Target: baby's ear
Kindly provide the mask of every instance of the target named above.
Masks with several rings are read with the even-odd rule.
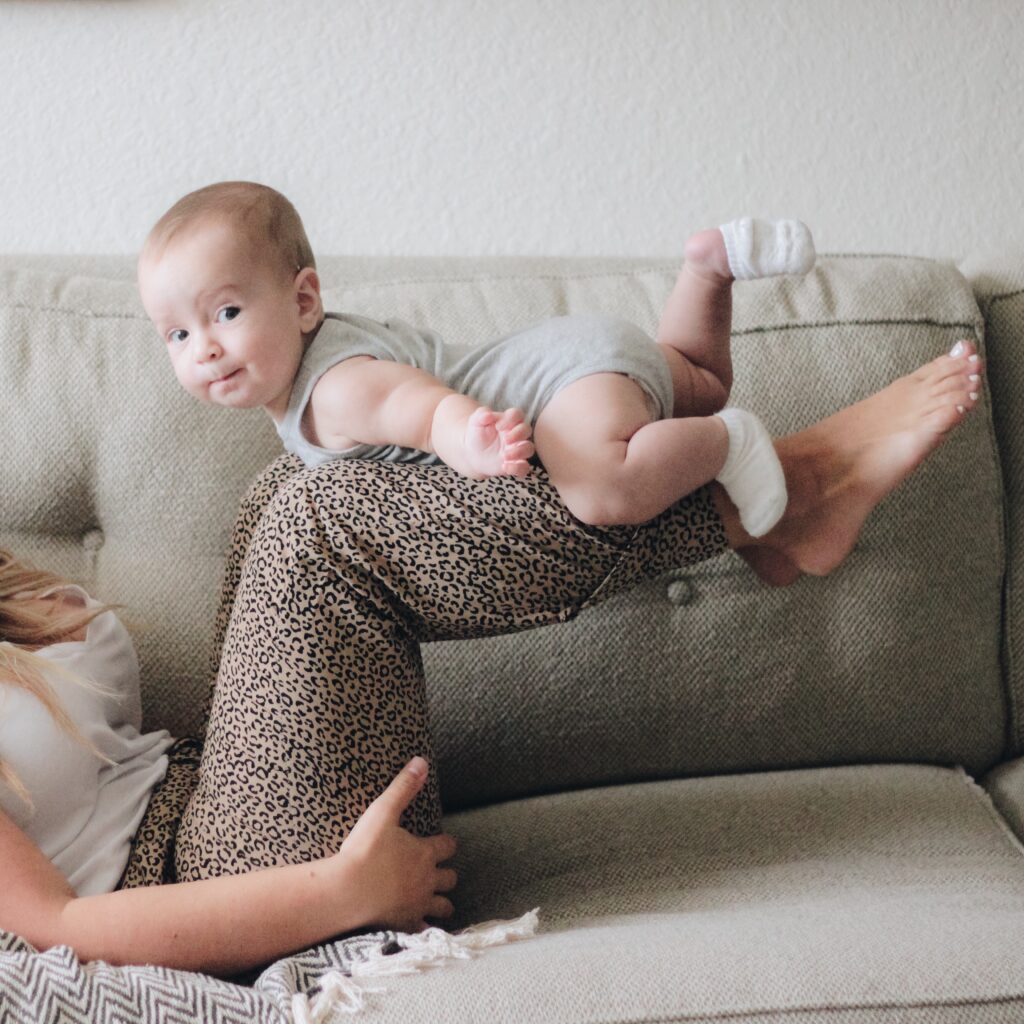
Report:
[[[320,284],[318,276],[314,268],[306,266],[297,275],[294,282],[295,296],[299,311],[301,329],[305,332],[313,329],[318,325],[322,317],[322,302],[320,294]]]

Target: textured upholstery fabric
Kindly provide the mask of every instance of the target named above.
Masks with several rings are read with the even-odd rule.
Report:
[[[982,782],[991,796],[994,804],[1018,837],[1024,842],[1024,758],[1019,758],[999,764],[985,776]]]
[[[1024,754],[1024,597],[1016,591],[1024,576],[1024,439],[1021,432],[1021,410],[1024,405],[1024,252],[1006,252],[999,254],[979,254],[964,261],[962,269],[974,288],[986,322],[989,384],[1006,491],[1007,560],[1005,597],[1003,654],[1008,683],[1010,745],[1013,753]]]
[[[588,612],[567,626],[483,642],[431,645],[425,651],[446,807],[569,787],[723,771],[884,760],[962,763],[977,772],[1000,758],[1004,730],[998,623],[1003,554],[998,467],[986,405],[872,518],[851,561],[826,581],[807,579],[786,590],[769,590],[732,554],[636,589]],[[261,415],[199,407],[179,391],[135,295],[129,260],[98,260],[96,276],[84,276],[88,260],[0,260],[0,387],[7,458],[0,469],[3,504],[0,541],[80,579],[104,598],[125,603],[141,650],[148,724],[181,733],[198,730],[213,606],[233,511],[246,482],[278,450],[271,424]],[[867,394],[980,329],[972,292],[954,268],[923,259],[827,258],[806,280],[752,282],[736,287],[734,403],[754,409],[775,433],[797,429]],[[327,307],[430,324],[455,343],[468,344],[549,314],[590,310],[618,313],[652,331],[677,269],[669,262],[592,260],[340,260],[322,260]]]
[[[452,815],[444,824],[461,839],[460,913],[468,922],[540,907],[544,933],[537,939],[502,949],[443,977],[428,974],[388,988],[387,1019],[420,1020],[425,1005],[436,1020],[597,1021],[697,1021],[930,1022],[1018,1021],[1024,1018],[1024,850],[996,813],[984,791],[960,771],[933,767],[878,765],[670,781],[539,797]]]

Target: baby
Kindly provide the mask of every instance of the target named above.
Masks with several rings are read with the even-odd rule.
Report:
[[[193,397],[230,408],[264,407],[287,448],[310,465],[341,457],[444,462],[466,476],[527,475],[535,451],[570,512],[587,524],[610,525],[646,522],[703,484],[718,479],[734,502],[747,533],[760,537],[775,525],[787,504],[785,478],[765,427],[749,412],[724,406],[731,388],[731,288],[733,280],[808,272],[816,259],[811,235],[800,222],[740,220],[690,237],[682,269],[663,312],[655,341],[633,324],[601,315],[555,317],[467,351],[445,346],[435,333],[397,320],[379,321],[323,310],[315,261],[298,214],[286,198],[266,185],[227,181],[190,193],[173,206],[150,231],[139,258],[138,278],[142,303],[166,345],[178,381]]]

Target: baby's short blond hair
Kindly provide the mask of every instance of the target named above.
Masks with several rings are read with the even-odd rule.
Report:
[[[306,267],[315,267],[315,258],[300,217],[291,202],[279,192],[265,185],[244,181],[227,181],[213,184],[189,193],[177,201],[154,225],[146,239],[143,252],[161,254],[177,233],[210,217],[223,219],[245,236],[256,250],[267,253],[282,272],[293,275]]]

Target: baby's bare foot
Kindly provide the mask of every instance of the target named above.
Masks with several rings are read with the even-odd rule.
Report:
[[[851,551],[870,512],[921,464],[978,403],[983,366],[972,342],[964,340],[950,354],[939,357],[872,396],[803,431],[780,440],[776,446],[786,474],[790,498],[785,515],[776,528],[761,538],[760,544],[773,550],[770,557],[741,545],[736,548],[767,583],[789,583],[800,572],[822,576],[838,566]]]
[[[473,413],[468,422],[465,434],[465,453],[475,475],[481,478],[502,475],[525,477],[530,471],[529,459],[534,455],[534,446],[531,440],[532,428],[525,422],[522,412],[517,409],[510,409],[500,414],[482,406]]]

